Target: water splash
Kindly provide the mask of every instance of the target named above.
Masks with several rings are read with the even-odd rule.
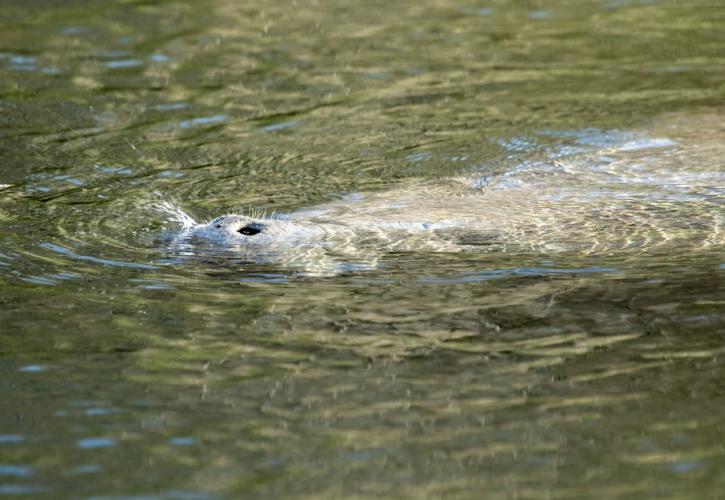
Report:
[[[151,203],[149,207],[167,216],[169,220],[177,222],[181,224],[183,229],[188,229],[198,224],[197,221],[184,211],[176,202],[165,199],[162,198],[162,194],[155,190],[154,195],[160,198],[160,199]]]

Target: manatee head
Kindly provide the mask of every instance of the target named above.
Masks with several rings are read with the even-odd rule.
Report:
[[[253,217],[228,213],[207,222],[193,225],[180,233],[176,242],[186,255],[208,256],[215,255],[233,256],[235,262],[278,265],[295,270],[303,275],[318,276],[331,276],[350,269],[368,269],[374,264],[366,262],[346,262],[329,251],[331,245],[330,236],[340,234],[340,228],[333,226],[306,221],[278,218]]]
[[[233,214],[226,214],[218,217],[208,222],[196,225],[188,229],[186,236],[192,239],[206,240],[210,243],[236,247],[243,246],[268,246],[281,248],[308,243],[318,242],[325,236],[325,231],[318,225],[305,222],[298,222],[281,219],[257,217]]]

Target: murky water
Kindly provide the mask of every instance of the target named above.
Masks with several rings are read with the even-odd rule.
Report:
[[[66,2],[4,1],[0,28],[0,493],[53,498],[415,497],[444,498],[717,497],[725,486],[723,333],[725,325],[724,188],[725,8],[712,2],[638,1],[341,2],[323,1]],[[320,206],[344,220],[428,223],[428,206],[444,207],[465,223],[487,221],[510,232],[457,234],[456,243],[479,251],[454,251],[417,244],[394,248],[375,239],[355,243],[365,258],[332,249],[335,272],[313,273],[280,259],[243,256],[233,248],[171,245],[185,221],[177,208],[202,221],[227,212],[261,210],[321,217]],[[471,192],[450,194],[447,188],[463,177]]]

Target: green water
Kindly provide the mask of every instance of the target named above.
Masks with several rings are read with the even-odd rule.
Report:
[[[301,276],[286,267],[172,252],[165,243],[179,226],[150,207],[161,195],[200,220],[248,206],[284,212],[336,200],[350,193],[383,192],[405,183],[479,172],[507,172],[522,158],[575,147],[583,134],[605,144],[610,131],[665,129],[669,113],[686,125],[678,134],[696,138],[720,111],[725,97],[725,3],[652,0],[347,2],[343,1],[4,1],[0,15],[0,495],[52,498],[547,498],[716,498],[725,487],[724,426],[725,257],[718,244],[636,253],[390,253],[376,269],[324,277]],[[705,190],[715,211],[725,202],[721,183]],[[699,161],[722,173],[724,160],[705,149]]]

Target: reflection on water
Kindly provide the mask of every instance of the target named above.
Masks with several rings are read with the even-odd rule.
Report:
[[[220,0],[189,2],[10,2],[0,16],[0,373],[0,495],[121,498],[320,497],[710,497],[722,490],[722,345],[725,263],[723,256],[722,81],[725,12],[714,5],[656,1],[449,2],[266,2],[260,5]],[[490,251],[439,252],[419,247],[380,252],[380,237],[360,244],[375,249],[375,265],[314,277],[274,260],[245,259],[231,249],[202,253],[197,246],[170,248],[180,228],[229,212],[256,209],[359,221],[364,207],[369,220],[429,219],[431,186],[446,194],[435,206],[478,219],[480,214],[446,189],[463,177],[486,205],[476,205],[518,245],[491,246],[491,235],[462,235],[460,242]]]

